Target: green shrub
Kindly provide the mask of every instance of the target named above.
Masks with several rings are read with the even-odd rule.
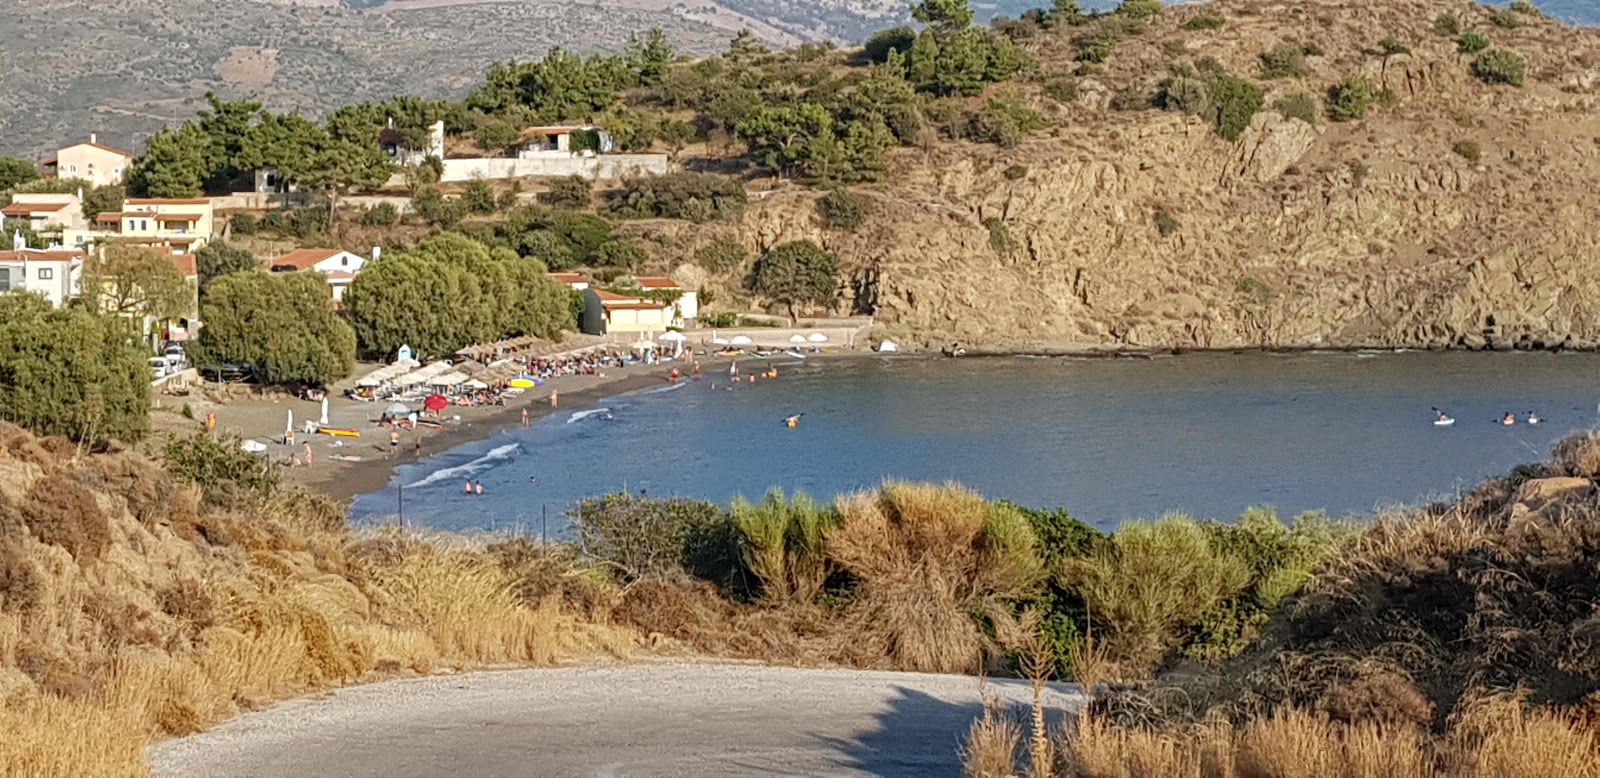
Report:
[[[826,555],[825,534],[840,523],[840,515],[831,505],[817,503],[802,492],[787,499],[781,489],[773,488],[757,503],[738,497],[732,502],[731,515],[742,536],[745,567],[759,580],[761,598],[770,602],[810,603],[821,593],[836,568]]]
[[[1236,141],[1248,127],[1252,118],[1264,105],[1264,94],[1260,88],[1243,79],[1227,75],[1217,75],[1208,80],[1208,88],[1216,114],[1214,122],[1221,136]]]
[[[1046,96],[1052,99],[1065,104],[1075,103],[1080,95],[1076,82],[1069,78],[1060,78],[1052,81],[1045,85],[1043,91]]]
[[[1546,16],[1543,11],[1539,8],[1530,0],[1512,0],[1509,9],[1513,12],[1538,18],[1545,18]]]
[[[544,180],[547,191],[537,194],[537,200],[541,203],[557,208],[579,210],[588,209],[592,200],[592,181],[586,177],[577,175],[552,178]]]
[[[1219,15],[1201,15],[1190,19],[1184,23],[1183,28],[1190,30],[1210,30],[1222,28],[1226,23],[1226,18]]]
[[[1301,45],[1285,42],[1260,55],[1261,76],[1270,79],[1301,77],[1305,74],[1304,55]]]
[[[492,186],[485,179],[475,179],[468,184],[460,199],[467,212],[482,214],[494,213],[498,208],[499,204]]]
[[[1117,42],[1117,38],[1104,36],[1096,36],[1083,39],[1078,42],[1078,53],[1076,58],[1079,62],[1096,64],[1105,62],[1111,54]],[[1079,74],[1084,74],[1083,68],[1079,68]]]
[[[614,566],[626,581],[680,578],[686,573],[726,585],[733,585],[742,566],[738,529],[726,511],[711,503],[680,498],[654,499],[619,492],[581,500],[568,512],[584,555]]]
[[[1509,9],[1498,9],[1491,13],[1490,20],[1493,24],[1504,29],[1515,29],[1521,26],[1522,22],[1518,13]]]
[[[916,30],[908,26],[899,26],[875,32],[864,45],[863,53],[869,61],[879,63],[886,62],[891,52],[897,51],[903,54],[909,54],[916,38]]]
[[[846,189],[838,188],[831,190],[816,201],[816,207],[823,226],[832,229],[853,230],[861,226],[865,219],[868,203],[865,198]]]
[[[1315,126],[1318,112],[1318,105],[1315,96],[1305,92],[1298,92],[1278,98],[1273,105],[1274,109],[1286,118],[1297,118]]]
[[[327,208],[319,206],[306,206],[293,209],[288,214],[288,225],[291,232],[297,237],[305,238],[324,233],[329,225],[329,213]]]
[[[1476,142],[1468,140],[1462,140],[1453,145],[1452,150],[1454,153],[1472,162],[1478,162],[1481,158],[1481,148]]]
[[[1240,556],[1214,548],[1206,530],[1187,516],[1169,516],[1155,522],[1134,522],[1122,525],[1110,539],[1081,558],[1067,560],[1062,566],[1062,578],[1069,588],[1084,600],[1111,659],[1132,675],[1150,670],[1208,611],[1245,591],[1252,583],[1252,569]]]
[[[1175,214],[1164,208],[1156,210],[1153,216],[1153,222],[1157,228],[1159,233],[1163,237],[1168,237],[1180,230],[1181,224]]]
[[[271,459],[243,451],[238,437],[213,437],[207,434],[198,433],[188,438],[168,440],[161,454],[173,476],[198,484],[207,501],[215,504],[236,505],[246,497],[269,497],[280,485],[280,470]]]
[[[596,264],[602,267],[620,268],[630,272],[636,272],[643,268],[649,257],[643,248],[628,242],[614,240],[600,246],[593,259]]]
[[[1487,84],[1494,85],[1503,84],[1520,87],[1524,84],[1527,65],[1526,61],[1521,55],[1506,49],[1492,49],[1484,52],[1474,59],[1471,66],[1474,75]]]
[[[1119,90],[1111,99],[1110,106],[1113,110],[1122,111],[1138,111],[1147,110],[1152,107],[1152,100],[1149,94],[1137,88],[1130,87]]]
[[[261,230],[267,230],[282,233],[288,230],[288,220],[284,211],[278,210],[274,210],[266,213],[258,222],[258,228]]]
[[[1448,13],[1442,13],[1434,20],[1434,31],[1438,34],[1444,37],[1455,37],[1461,34],[1462,30],[1461,23],[1459,17],[1454,14]]]
[[[1472,30],[1461,35],[1457,40],[1458,52],[1469,54],[1475,54],[1488,48],[1492,44],[1488,37]]]
[[[701,267],[714,273],[725,273],[739,270],[749,260],[749,254],[741,243],[729,238],[719,238],[695,251],[694,255],[695,263]]]
[[[1116,13],[1135,19],[1149,19],[1160,13],[1163,6],[1161,0],[1123,0],[1116,10]]]
[[[682,219],[696,223],[733,218],[741,212],[746,202],[746,194],[743,184],[732,177],[720,174],[683,171],[661,175],[625,179],[622,188],[608,194],[606,213],[626,218],[661,218]]]
[[[1305,56],[1315,56],[1320,57],[1325,55],[1324,49],[1314,42],[1308,42],[1302,45],[1302,51]]]
[[[1386,37],[1379,41],[1379,51],[1383,56],[1388,57],[1403,54],[1410,54],[1412,50],[1408,45],[1393,37]]]
[[[1005,147],[1015,146],[1028,134],[1044,127],[1043,119],[1029,106],[1013,95],[1002,93],[992,96],[982,110],[969,115],[967,136],[974,141],[992,143]]]
[[[1012,181],[1019,180],[1027,176],[1028,172],[1027,167],[1017,164],[1013,164],[1002,170],[1002,176],[1006,179]]]
[[[1010,254],[1016,247],[1006,224],[1000,219],[996,217],[987,217],[981,222],[989,233],[989,243],[996,254],[1003,256]]]
[[[257,218],[252,214],[244,212],[240,212],[229,215],[229,225],[231,232],[241,235],[252,235],[256,233],[259,226]]]
[[[1086,620],[1087,615],[1082,599],[1056,576],[1052,574],[1039,596],[1023,604],[1022,610],[1032,610],[1040,615],[1039,633],[1056,664],[1056,677],[1071,678],[1071,649],[1082,639],[1084,632],[1080,627]],[[1045,510],[1032,509],[1001,501],[997,506],[1017,511],[1027,519],[1037,540],[1039,555],[1046,571],[1057,571],[1069,560],[1085,556],[1108,539],[1105,534],[1071,517],[1065,509]]]
[[[1357,74],[1331,87],[1328,94],[1327,113],[1330,119],[1336,122],[1345,122],[1364,118],[1368,109],[1377,99],[1377,94],[1363,74]]]
[[[365,210],[360,217],[360,222],[365,225],[372,226],[392,226],[398,223],[400,219],[400,214],[398,210],[393,204],[386,202],[381,202]]]

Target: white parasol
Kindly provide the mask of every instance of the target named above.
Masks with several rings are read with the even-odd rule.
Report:
[[[329,420],[328,416],[329,410],[329,401],[325,396],[321,402],[321,414],[319,423],[324,426],[329,424]]]
[[[793,335],[789,338],[789,342],[798,344],[802,344],[808,341],[807,340],[806,337],[798,333]]]
[[[810,342],[825,342],[828,340],[827,336],[819,332],[816,332],[809,335],[807,338]]]
[[[748,345],[754,343],[750,337],[743,335],[737,335],[728,342],[734,345]]]

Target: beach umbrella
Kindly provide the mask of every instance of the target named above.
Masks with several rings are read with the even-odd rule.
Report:
[[[329,401],[325,396],[321,402],[321,414],[319,423],[322,425],[329,425],[329,420],[328,416],[329,410]]]
[[[810,334],[807,338],[810,342],[825,342],[828,340],[827,336],[819,332],[815,332]]]
[[[728,342],[734,345],[748,345],[754,343],[750,337],[743,335],[737,335]]]
[[[670,342],[676,342],[680,343],[686,341],[687,337],[680,332],[670,331],[661,336],[659,340]]]
[[[430,394],[424,400],[423,404],[426,409],[437,412],[449,406],[449,400],[441,394]]]
[[[714,345],[728,345],[729,341],[727,339],[719,337],[713,337],[710,342]]]
[[[480,380],[472,379],[464,382],[463,386],[473,389],[487,389],[489,385]]]
[[[292,432],[294,427],[293,422],[293,411],[289,410],[287,413],[286,428],[285,427],[286,432]]]
[[[877,352],[898,352],[898,346],[895,342],[886,339],[880,342],[876,348]]]
[[[790,343],[802,344],[808,341],[807,340],[806,337],[798,333],[793,335],[789,339]]]
[[[413,411],[406,404],[397,402],[390,405],[385,409],[384,414],[390,416],[405,416]]]

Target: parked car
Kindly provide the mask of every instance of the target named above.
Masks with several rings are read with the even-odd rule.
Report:
[[[181,369],[179,361],[167,356],[156,356],[149,358],[149,365],[153,374],[153,380],[160,379],[177,372]]]
[[[243,382],[251,380],[254,372],[253,366],[248,363],[223,362],[203,365],[197,368],[199,375],[204,379],[219,382]]]

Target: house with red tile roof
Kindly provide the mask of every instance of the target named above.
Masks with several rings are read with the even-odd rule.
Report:
[[[312,270],[322,273],[327,279],[334,300],[339,301],[350,284],[369,260],[351,252],[336,249],[302,248],[263,262],[270,272],[294,272]]]

